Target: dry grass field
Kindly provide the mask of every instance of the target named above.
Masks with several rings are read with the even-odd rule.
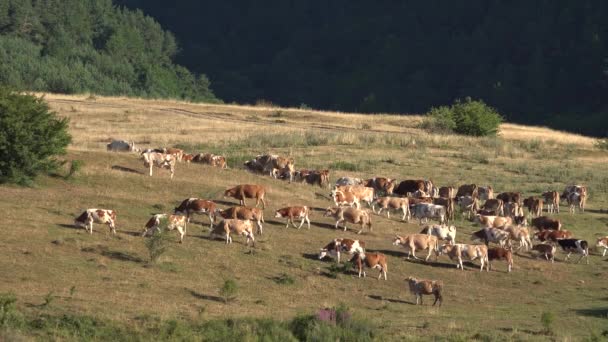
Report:
[[[550,190],[562,191],[566,184],[586,184],[589,189],[587,212],[571,215],[563,204],[559,216],[566,229],[594,244],[598,236],[608,235],[608,154],[595,148],[593,139],[543,128],[503,124],[499,138],[474,138],[446,135],[432,135],[417,129],[421,116],[363,115],[294,109],[198,104],[137,99],[50,95],[46,99],[59,115],[69,117],[73,142],[65,159],[85,161],[83,169],[72,179],[41,177],[34,188],[0,186],[3,237],[0,242],[0,293],[14,292],[19,310],[29,317],[72,315],[90,316],[138,331],[161,320],[195,321],[246,317],[288,320],[299,314],[313,314],[317,309],[345,304],[357,317],[370,321],[378,330],[380,340],[395,340],[443,338],[449,340],[543,340],[574,341],[605,337],[608,333],[608,262],[592,248],[589,265],[563,262],[565,255],[559,251],[554,265],[522,251],[516,254],[514,271],[508,275],[505,262],[495,262],[493,272],[478,272],[478,260],[461,271],[445,256],[428,263],[403,259],[405,254],[391,243],[395,234],[415,233],[421,229],[417,222],[403,223],[393,214],[390,220],[373,214],[373,231],[357,236],[352,224],[347,232],[335,230],[331,219],[322,217],[322,211],[330,205],[329,190],[298,183],[289,183],[246,172],[241,163],[259,154],[268,152],[295,157],[297,168],[330,168],[332,182],[341,176],[371,177],[380,176],[403,179],[431,178],[436,184],[457,186],[464,183],[491,184],[498,191],[521,191],[527,196]],[[141,229],[152,213],[169,212],[186,197],[213,199],[223,208],[238,202],[221,196],[224,189],[240,183],[259,183],[269,188],[263,236],[256,236],[256,246],[250,249],[239,236],[231,246],[209,238],[207,217],[196,217],[182,245],[172,233],[170,247],[157,264],[150,267]],[[230,169],[220,170],[196,164],[178,164],[173,181],[164,169],[149,177],[137,154],[106,152],[105,145],[111,138],[133,140],[141,147],[178,146],[189,152],[211,152],[227,155]],[[369,251],[381,251],[388,256],[388,281],[376,281],[377,270],[368,271],[368,277],[360,280],[354,272],[341,272],[333,279],[331,260],[317,260],[318,250],[335,237],[356,237],[366,241]],[[431,307],[429,296],[423,306],[415,306],[403,280],[409,276],[443,280],[446,285],[442,308]],[[113,237],[106,226],[95,225],[93,235],[72,227],[73,218],[85,208],[116,209],[118,234]],[[289,205],[307,205],[313,207],[312,228],[297,230],[273,218],[274,210]],[[224,304],[217,292],[226,279],[235,279],[239,287],[236,301]],[[468,242],[475,225],[457,218],[458,242]],[[553,334],[545,334],[541,319],[543,312],[554,315]],[[26,331],[11,336],[37,336]]]

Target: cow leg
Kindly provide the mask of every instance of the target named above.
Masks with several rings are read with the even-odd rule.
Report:
[[[183,239],[186,233],[185,227],[178,226],[177,229],[180,235],[180,239],[179,243],[183,243]]]
[[[298,229],[301,229],[302,225],[304,224],[305,218],[301,218],[301,221],[299,227],[298,225]],[[295,228],[295,225],[294,226]]]
[[[608,249],[608,248],[604,248],[602,256],[603,258],[605,256],[606,252]]]
[[[308,229],[310,230],[310,221],[308,217],[309,216],[305,216],[305,219],[307,222]],[[304,219],[303,220],[304,222]]]
[[[297,228],[300,229],[296,226],[295,221],[293,216],[290,216],[290,218],[292,225],[294,228]]]
[[[381,213],[383,209],[381,206],[378,210],[377,214],[380,215],[381,215]]]
[[[261,223],[259,219],[257,222],[257,226],[258,228],[257,233],[261,235],[263,234],[263,228]]]
[[[415,247],[413,247],[412,249],[411,247],[411,252],[414,259],[419,260],[419,259],[420,258],[416,257],[415,252]],[[409,259],[409,256],[408,257]]]
[[[428,260],[430,257],[432,253],[433,249],[432,250],[431,246],[429,246],[429,251],[425,259],[425,262],[428,261]]]
[[[290,219],[288,216],[286,223],[286,227],[285,228],[287,229],[289,227]]]
[[[462,259],[459,255],[458,257],[458,265],[462,271],[463,269],[464,271]]]
[[[567,261],[569,258],[571,254],[571,252],[569,252],[566,257],[564,261]]]

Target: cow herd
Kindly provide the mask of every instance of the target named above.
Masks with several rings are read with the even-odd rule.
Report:
[[[384,211],[389,219],[391,210],[399,212],[402,222],[416,218],[421,225],[435,219],[439,224],[427,224],[420,233],[394,237],[393,245],[402,247],[409,257],[417,259],[416,252],[425,252],[425,262],[432,256],[446,255],[456,262],[456,267],[464,270],[463,259],[480,261],[480,271],[491,269],[491,260],[506,260],[509,273],[513,267],[513,252],[520,249],[536,251],[547,260],[553,262],[557,246],[567,253],[566,260],[574,253],[580,254],[577,264],[584,257],[588,259],[589,243],[584,240],[574,238],[571,232],[563,229],[560,221],[543,215],[544,208],[550,214],[559,212],[560,199],[566,200],[571,213],[584,210],[587,197],[587,187],[579,185],[568,185],[560,195],[557,191],[548,191],[538,196],[523,198],[519,192],[503,192],[495,195],[493,187],[468,184],[457,187],[438,187],[429,180],[406,180],[398,182],[394,179],[377,177],[365,180],[349,177],[340,177],[329,195],[334,204],[326,209],[323,216],[334,218],[336,230],[341,225],[345,232],[348,224],[359,225],[358,235],[366,228],[372,231],[372,214],[382,215]],[[178,229],[181,243],[186,235],[186,227],[194,214],[208,216],[212,236],[222,237],[228,245],[234,235],[244,235],[247,244],[255,244],[255,234],[263,234],[266,188],[256,184],[239,184],[224,191],[224,196],[239,200],[239,206],[220,210],[212,199],[186,198],[174,209],[173,214],[154,214],[143,227],[142,236],[148,236],[160,231],[161,223],[165,221],[168,230]],[[304,182],[322,187],[329,187],[329,170],[295,170],[294,159],[268,154],[258,156],[244,163],[245,170],[279,179]],[[136,149],[133,143],[112,141],[108,146],[109,151],[139,151],[151,177],[154,166],[169,169],[173,179],[176,162],[198,162],[221,168],[227,168],[225,157],[211,154],[187,154],[179,149]],[[380,271],[378,279],[387,279],[387,256],[378,252],[368,252],[364,241],[337,237],[320,250],[319,259],[329,256],[334,257],[340,263],[342,254],[347,254],[360,277],[366,275],[364,268],[376,268]],[[92,234],[94,223],[107,224],[115,235],[116,211],[103,209],[87,209],[75,219],[75,224]],[[293,206],[277,209],[274,218],[286,218],[286,228],[290,224],[299,229],[306,223],[310,230],[310,206]],[[433,294],[441,306],[442,281],[427,280],[410,277],[406,281],[411,291],[416,297],[416,303],[421,302],[422,294]],[[454,221],[457,207],[465,218],[477,223],[481,229],[471,234],[471,240],[480,240],[481,244],[457,243],[457,228],[448,224]],[[599,238],[595,246],[604,249],[603,256],[608,248],[608,237]],[[246,207],[245,199],[256,199],[255,207]],[[542,242],[533,246],[532,237]],[[217,214],[224,219],[217,224]],[[529,227],[537,231],[532,235]],[[489,247],[492,242],[498,246]],[[300,219],[299,226],[294,222]],[[366,205],[370,210],[361,208]]]

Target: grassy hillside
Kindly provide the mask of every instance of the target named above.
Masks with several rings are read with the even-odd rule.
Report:
[[[45,95],[53,110],[70,118],[74,139],[67,158],[84,160],[84,168],[72,181],[56,177],[41,178],[37,188],[0,187],[3,236],[0,242],[0,293],[14,292],[18,310],[28,317],[72,315],[89,316],[139,332],[162,320],[196,322],[233,317],[249,317],[288,320],[299,314],[316,312],[320,308],[345,304],[356,316],[371,321],[385,339],[424,338],[440,336],[466,340],[478,338],[546,339],[540,317],[544,311],[555,315],[554,330],[560,340],[602,335],[606,328],[608,309],[605,280],[608,275],[608,263],[593,250],[589,265],[564,263],[561,252],[555,265],[519,252],[513,273],[507,275],[505,263],[496,262],[494,271],[480,274],[470,263],[463,273],[445,256],[431,263],[404,260],[405,253],[391,244],[393,235],[420,231],[420,225],[373,215],[373,231],[357,236],[367,242],[368,251],[381,251],[389,256],[388,281],[376,281],[376,271],[368,271],[368,279],[358,279],[352,271],[332,278],[332,262],[315,258],[319,249],[335,237],[356,237],[355,231],[334,231],[332,219],[322,217],[322,210],[330,205],[327,189],[279,181],[245,172],[241,162],[266,151],[295,157],[297,168],[331,168],[331,181],[341,176],[385,176],[399,179],[430,178],[440,185],[491,184],[498,191],[520,191],[529,196],[575,183],[587,184],[590,194],[586,213],[571,215],[563,204],[559,216],[565,228],[594,244],[598,235],[608,235],[608,184],[607,153],[594,149],[592,139],[545,129],[504,124],[500,138],[472,138],[430,135],[416,129],[421,118],[386,115],[369,116],[290,109],[197,104],[118,98],[93,98]],[[256,238],[255,248],[246,247],[241,236],[229,247],[220,240],[209,240],[207,217],[196,217],[183,244],[177,244],[178,234],[171,235],[170,249],[161,257],[159,265],[149,266],[141,229],[152,213],[168,212],[187,196],[216,200],[223,207],[234,204],[235,200],[222,198],[223,189],[239,183],[258,183],[269,187],[265,234]],[[135,140],[141,146],[179,146],[191,152],[213,152],[227,155],[230,169],[219,170],[200,165],[178,164],[173,182],[166,171],[158,171],[150,178],[136,154],[107,153],[104,146],[110,138]],[[406,290],[404,279],[410,275],[443,280],[446,286],[444,307],[438,308],[412,305],[413,296]],[[73,218],[85,208],[116,209],[118,233],[114,238],[105,226],[95,225],[93,236],[72,227]],[[275,208],[300,204],[314,207],[311,230],[284,229],[284,222],[272,218]],[[217,295],[225,279],[235,279],[239,286],[237,301],[225,305]],[[458,218],[458,241],[467,242],[475,226]],[[36,334],[24,328],[14,336]],[[295,280],[291,285],[279,280],[286,277]]]

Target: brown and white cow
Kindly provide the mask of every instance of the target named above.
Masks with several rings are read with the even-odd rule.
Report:
[[[348,185],[346,186],[336,186],[334,191],[341,191],[345,193],[349,192],[353,194],[360,202],[364,201],[368,204],[371,209],[375,197],[373,188],[359,185],[352,186]]]
[[[500,247],[495,247],[491,248],[488,248],[488,261],[489,269],[493,268],[490,262],[490,261],[497,260],[503,260],[507,261],[508,267],[508,272],[511,272],[513,267],[513,257],[512,252],[511,250]]]
[[[578,199],[578,205],[580,210],[584,212],[584,208],[586,203],[587,195],[587,187],[582,185],[570,185],[565,187],[565,189],[561,196],[563,199],[567,200],[569,205],[572,205],[569,199]],[[574,193],[580,196],[569,196]]]
[[[501,228],[507,226],[505,225],[510,225],[514,222],[513,221],[510,217],[492,216],[486,216],[478,214],[475,217],[475,222],[480,224],[483,227],[488,227]]]
[[[479,209],[479,201],[477,198],[470,196],[461,196],[456,198],[463,216],[466,216],[467,219],[472,219]]]
[[[454,187],[448,186],[443,186],[445,187],[441,187],[438,189],[438,193],[439,197],[446,198],[452,198],[452,199],[456,197],[456,190]]]
[[[487,245],[491,242],[497,244],[501,247],[505,247],[509,242],[509,233],[501,229],[491,227],[487,227],[473,233],[472,232],[471,239],[473,241],[480,239]]]
[[[532,247],[532,241],[531,243],[530,233],[527,227],[513,226],[510,225],[504,228],[504,231],[509,234],[509,239],[513,241],[517,241],[519,245],[518,249],[525,248],[526,252],[527,250]]]
[[[425,259],[427,262],[434,250],[436,253],[438,250],[438,241],[437,237],[433,235],[423,234],[411,234],[403,237],[398,235],[397,234],[392,244],[397,246],[400,245],[406,250],[408,254],[407,258],[409,259],[411,254],[415,259],[419,259],[415,254],[415,250],[427,250],[428,248],[428,253]]]
[[[383,177],[373,177],[375,178],[368,179],[363,182],[364,187],[370,187],[374,189],[376,194],[381,193],[388,195],[392,195],[394,188],[396,184],[396,180]]]
[[[349,191],[342,191],[334,189],[330,194],[336,206],[347,206],[354,207],[358,209],[360,208],[360,204],[359,199],[356,195]]]
[[[360,225],[360,229],[357,234],[360,234],[363,230],[363,229],[366,224],[371,232],[372,228],[371,216],[367,210],[363,210],[352,208],[335,207],[333,208],[330,207],[325,210],[324,217],[332,217],[336,219],[335,228],[337,229],[340,222],[344,222],[344,232],[347,229],[346,224],[347,222]]]
[[[380,272],[378,278],[379,281],[383,275],[385,280],[387,280],[387,265],[386,256],[383,254],[378,252],[370,253],[366,253],[362,252],[360,253],[356,253],[351,260],[354,264],[354,265],[358,270],[359,279],[363,273],[363,277],[366,277],[366,272],[364,271],[364,267],[372,268],[378,268]]]
[[[167,217],[167,214],[155,214],[148,220],[144,226],[142,234],[142,237],[153,234],[155,230],[159,233],[161,233],[160,227],[161,221],[161,219]]]
[[[262,223],[265,223],[262,209],[255,207],[238,206],[234,206],[223,210],[215,209],[224,219],[231,219],[250,220],[256,222],[257,228],[257,234],[263,234],[263,228]]]
[[[462,259],[466,258],[472,261],[479,258],[481,263],[480,272],[483,271],[484,266],[487,262],[487,270],[489,273],[488,247],[484,245],[457,244],[453,245],[447,244],[443,244],[439,249],[440,254],[447,254],[452,261],[457,257],[458,262],[456,266],[464,271]]]
[[[514,219],[517,217],[525,217],[523,211],[523,210],[519,204],[515,202],[507,202],[509,203],[504,203],[503,208],[504,216],[513,218]]]
[[[573,214],[576,212],[576,208],[578,207],[580,212],[584,212],[584,208],[586,200],[586,195],[584,194],[579,193],[575,192],[571,192],[573,193],[568,194],[567,198],[566,198],[570,213]]]
[[[604,236],[597,239],[596,244],[596,249],[603,248],[602,258],[603,257],[605,256],[607,251],[608,251],[608,236]]]
[[[532,216],[538,217],[542,215],[543,201],[542,199],[534,197],[535,196],[531,196],[525,199],[524,198],[523,205],[527,207],[530,214]]]
[[[532,247],[532,251],[536,251],[540,253],[539,255],[543,255],[546,259],[548,261],[550,260],[553,264],[554,262],[554,258],[556,250],[556,246],[549,244],[538,244]]]
[[[182,157],[182,161],[188,164],[189,164],[193,161],[194,157],[194,155],[192,154],[188,154],[184,153]]]
[[[167,154],[156,152],[143,152],[142,155],[144,159],[144,166],[149,168],[149,175],[152,176],[153,174],[153,167],[169,169],[171,176],[172,180],[174,175],[175,170],[176,158],[173,154]]]
[[[538,240],[542,242],[546,241],[557,242],[558,240],[565,239],[569,239],[573,237],[573,235],[570,231],[566,230],[545,230],[538,232],[534,235]]]
[[[322,188],[329,186],[329,177],[330,171],[326,169],[324,170],[307,170],[303,169],[295,172],[294,179],[298,181],[305,182],[311,185],[317,185]]]
[[[102,209],[87,209],[74,219],[74,225],[77,227],[82,227],[91,234],[93,233],[93,223],[103,224],[107,224],[114,235],[116,234],[116,211],[112,210]]]
[[[560,203],[560,196],[558,192],[556,191],[548,191],[541,194],[544,199],[545,204],[546,202],[547,212],[550,213],[555,213],[555,212],[559,213],[560,209],[559,207]]]
[[[296,229],[300,229],[306,220],[308,225],[308,229],[310,229],[310,223],[309,216],[310,210],[308,206],[291,206],[289,207],[282,208],[275,211],[275,218],[287,218],[286,228],[288,228],[290,221],[295,229],[296,226],[294,220],[297,218],[301,219],[300,225]]]
[[[480,200],[482,200],[486,201],[492,199],[494,199],[494,194],[493,187],[488,185],[488,186],[483,187],[481,186],[478,187],[478,195]]]
[[[405,280],[408,284],[410,292],[415,295],[416,299],[416,305],[420,304],[421,305],[423,304],[422,295],[427,295],[434,294],[435,300],[433,306],[438,302],[440,307],[443,300],[442,294],[443,286],[443,282],[439,280],[433,280],[419,279],[410,276]]]
[[[206,214],[208,215],[210,222],[210,228],[213,228],[213,223],[215,223],[216,204],[212,201],[196,198],[187,198],[181,202],[179,206],[174,208],[174,214],[185,215],[187,219],[187,222],[189,222],[192,215],[197,214],[201,215]]]
[[[466,184],[459,186],[459,187],[455,196],[456,197],[466,196],[470,196],[476,198],[478,198],[478,186],[475,184]]]
[[[390,218],[390,210],[397,210],[401,209],[403,213],[402,220],[406,220],[409,221],[411,215],[409,209],[409,202],[408,198],[390,197],[379,197],[372,203],[372,211],[375,211],[374,204],[378,204],[379,208],[377,214],[381,215],[382,210],[386,210],[387,214],[387,218]]]
[[[181,162],[184,154],[184,152],[182,149],[174,148],[166,148],[165,151],[165,153],[169,155],[173,155],[177,161]]]
[[[294,159],[271,154],[264,154],[256,156],[253,160],[249,161],[250,165],[245,164],[249,168],[257,171],[261,169],[262,173],[268,174],[272,177],[277,178],[279,174],[287,173],[289,176],[289,182],[293,181],[295,170],[294,163]]]
[[[182,215],[169,215],[168,219],[167,228],[168,230],[172,230],[177,229],[180,235],[180,239],[179,243],[183,243],[183,239],[186,234],[187,217]]]
[[[421,230],[420,234],[434,235],[440,240],[448,241],[447,242],[453,244],[456,242],[456,227],[452,225],[451,226],[443,225],[430,225],[432,226],[427,226]]]
[[[323,259],[326,255],[336,259],[338,263],[340,263],[341,253],[346,253],[352,255],[355,253],[361,253],[365,252],[365,242],[363,241],[344,238],[336,238],[326,245],[325,247],[321,248],[319,255],[319,259]]]
[[[229,219],[225,219],[217,225],[214,228],[211,232],[211,236],[220,236],[225,234],[225,238],[226,244],[232,243],[232,234],[243,235],[247,237],[246,243],[248,246],[250,239],[254,245],[255,241],[253,233],[253,228],[252,224],[250,220]]]
[[[518,203],[521,207],[522,203],[522,197],[520,192],[503,192],[496,196],[497,199],[501,199],[504,203],[508,203],[513,202]]]
[[[400,182],[398,186],[393,189],[393,193],[400,196],[404,197],[405,196],[409,196],[419,190],[421,191],[425,191],[425,180],[405,180]]]
[[[489,199],[485,201],[485,202],[481,208],[481,209],[489,211],[493,211],[499,216],[505,216],[504,213],[504,203],[502,200],[498,199]]]
[[[221,155],[216,155],[212,153],[200,153],[193,157],[193,162],[205,164],[209,165],[213,167],[217,167],[222,169],[226,169],[227,167],[226,157]]]
[[[546,216],[541,216],[539,217],[533,218],[531,221],[531,226],[535,227],[538,230],[561,230],[561,224],[560,220],[551,218]]]
[[[250,184],[242,184],[228,189],[224,191],[224,197],[231,197],[239,200],[239,204],[243,206],[246,205],[245,200],[247,198],[256,198],[256,208],[261,201],[263,210],[266,204],[264,199],[265,193],[265,189],[262,185]]]

